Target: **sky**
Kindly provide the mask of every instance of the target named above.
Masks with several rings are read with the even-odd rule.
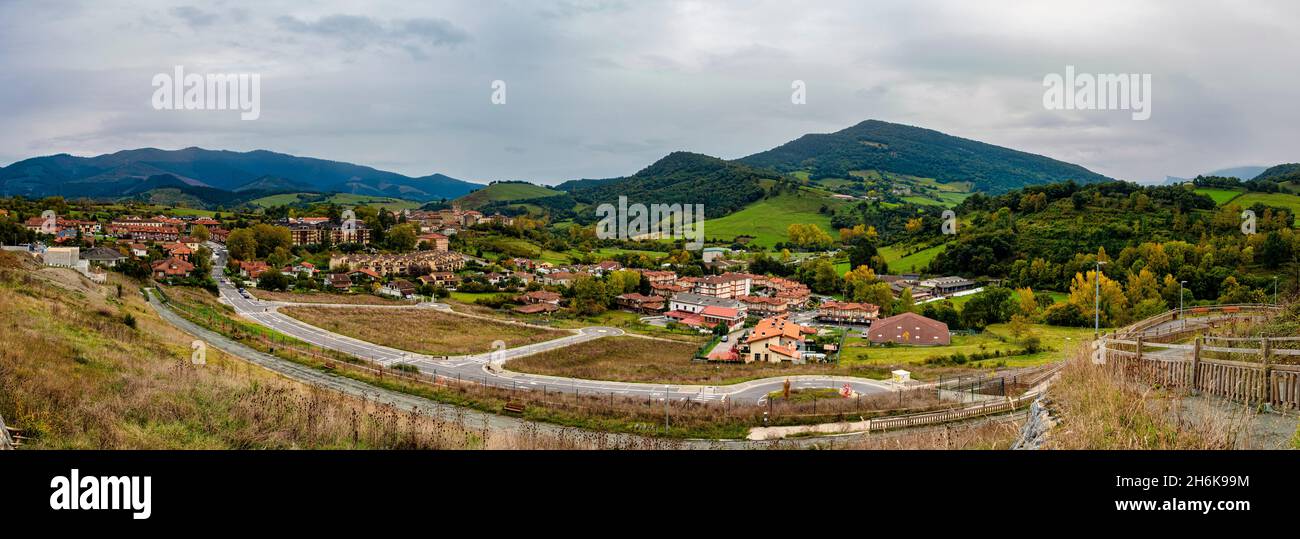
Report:
[[[57,152],[88,156],[141,147],[267,150],[355,163],[415,176],[439,173],[471,181],[526,180],[543,183],[630,175],[672,151],[685,150],[731,159],[769,149],[808,133],[831,133],[870,118],[913,125],[1072,162],[1114,178],[1138,181],[1190,176],[1226,167],[1300,162],[1300,69],[1300,2],[1279,1],[829,1],[481,0],[460,2],[256,1],[0,1],[0,164]],[[199,74],[254,73],[261,78],[260,118],[249,121],[232,111],[154,110],[152,78],[178,67]],[[1150,74],[1151,118],[1141,122],[1123,110],[1048,110],[1043,104],[1045,76],[1064,73],[1067,65],[1084,74]],[[792,104],[792,82],[804,82],[807,102]],[[505,104],[493,104],[493,80],[505,82]]]

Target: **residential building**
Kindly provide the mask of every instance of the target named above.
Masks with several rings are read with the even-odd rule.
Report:
[[[867,303],[845,302],[829,301],[818,307],[817,318],[822,321],[844,324],[856,324],[863,325],[872,323],[879,315],[879,307],[873,304]]]
[[[669,307],[670,311],[674,311],[697,314],[702,312],[706,307],[714,306],[743,311],[745,308],[744,304],[734,299],[721,298],[690,293],[680,293],[673,296],[669,303]]]
[[[948,345],[951,341],[951,335],[946,324],[911,312],[905,312],[898,315],[878,320],[873,322],[868,332],[868,340],[877,344],[889,342],[898,344],[919,345]]]
[[[396,279],[382,286],[379,290],[379,294],[406,299],[413,297],[416,293],[416,286],[411,282],[400,279]]]
[[[289,229],[294,245],[322,244],[327,243],[334,245],[346,243],[358,243],[364,245],[368,245],[370,241],[370,231],[363,221],[358,220],[352,221],[352,226],[348,226],[344,223],[333,222],[326,217],[302,217],[286,219],[282,224]]]
[[[522,314],[535,314],[548,313],[558,311],[560,307],[558,305],[549,303],[535,303],[518,306],[513,308],[512,311]]]
[[[258,279],[262,274],[271,269],[267,263],[260,261],[241,261],[239,264],[239,275],[248,279]]]
[[[743,360],[747,363],[755,361],[774,363],[788,361],[801,364],[804,360],[803,354],[807,335],[816,333],[815,329],[802,326],[790,321],[784,316],[763,318],[751,331],[741,354]]]
[[[93,264],[97,264],[106,267],[114,267],[119,262],[127,258],[115,249],[104,247],[99,247],[87,251],[81,254],[80,258]]]
[[[161,279],[180,278],[184,277],[194,270],[194,266],[187,261],[174,257],[155,262],[152,266],[152,274],[155,279]]]
[[[80,259],[80,249],[77,247],[50,247],[45,250],[42,256],[43,262],[48,266],[71,267],[75,267]]]
[[[651,284],[651,294],[666,298],[670,298],[676,294],[683,293],[687,293],[691,290],[689,287],[670,284]]]
[[[790,301],[784,298],[748,295],[742,295],[734,298],[744,304],[750,316],[769,317],[784,314],[789,311]]]
[[[139,243],[131,243],[129,247],[131,255],[138,258],[142,258],[148,256],[148,248],[146,245]]]
[[[515,297],[515,301],[526,304],[543,303],[548,303],[558,305],[562,298],[561,294],[554,292],[542,290],[537,290],[525,293]]]
[[[632,312],[643,313],[655,313],[663,310],[665,306],[664,298],[658,296],[644,295],[637,293],[630,293],[620,295],[615,298],[619,307]]]
[[[166,244],[162,246],[163,250],[167,252],[168,256],[179,258],[183,260],[190,261],[191,256],[194,252],[193,250],[183,243],[175,243],[173,244]]]
[[[418,237],[416,245],[427,244],[429,250],[445,252],[449,250],[449,238],[444,235],[436,233],[427,233]]]
[[[465,264],[465,257],[459,253],[454,252],[418,251],[413,253],[399,254],[385,254],[369,255],[365,254],[337,255],[331,257],[330,270],[346,266],[354,269],[369,268],[381,276],[426,274],[430,272],[453,272],[462,269]]]
[[[693,281],[692,293],[721,298],[732,298],[750,294],[751,280],[749,274],[737,273],[725,273],[721,275],[704,276]]]
[[[326,279],[326,284],[333,288],[341,290],[347,290],[352,286],[352,282],[348,275],[339,273],[341,274],[329,274]]]
[[[675,285],[677,281],[677,274],[673,271],[651,270],[638,270],[641,274],[642,278],[652,286],[657,285]]]

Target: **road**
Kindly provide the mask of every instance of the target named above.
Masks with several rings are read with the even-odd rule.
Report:
[[[599,395],[614,395],[657,400],[670,399],[680,401],[758,403],[769,393],[780,389],[787,378],[771,378],[724,386],[673,385],[587,380],[513,372],[503,368],[510,360],[604,337],[624,335],[643,338],[652,338],[627,333],[612,327],[591,327],[573,330],[573,334],[549,341],[477,354],[457,356],[433,356],[401,350],[355,339],[313,326],[278,312],[278,308],[289,304],[282,302],[267,302],[244,296],[222,276],[226,255],[223,245],[208,243],[217,258],[213,267],[213,275],[218,284],[221,301],[232,306],[240,316],[313,345],[342,352],[388,366],[400,363],[413,365],[423,373],[477,382],[492,386],[517,390],[559,392]],[[847,383],[861,395],[884,393],[898,390],[898,386],[884,382],[860,378],[825,376],[790,376],[792,386],[799,388],[839,388]],[[428,308],[464,316],[473,316],[453,311],[445,304],[426,303],[403,308]]]

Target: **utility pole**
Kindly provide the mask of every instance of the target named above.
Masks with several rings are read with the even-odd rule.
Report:
[[[669,386],[665,384],[665,394],[664,401],[665,405],[664,409],[665,413],[665,434],[668,434],[669,424]]]
[[[1278,276],[1275,275],[1273,281],[1274,279],[1274,293],[1273,304],[1276,305],[1278,304]]]

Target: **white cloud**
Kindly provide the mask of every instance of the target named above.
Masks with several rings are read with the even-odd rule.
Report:
[[[630,174],[675,149],[733,158],[764,150],[808,132],[829,132],[872,118],[907,123],[1072,161],[1111,176],[1137,180],[1192,174],[1232,165],[1294,161],[1300,111],[1293,97],[1300,73],[1290,67],[1300,46],[1300,5],[1280,0],[1231,6],[1207,1],[1142,3],[1114,0],[1075,5],[1056,2],[884,1],[880,2],[674,1],[629,2],[610,0],[447,2],[429,6],[391,0],[361,7],[349,1],[172,3],[141,0],[130,2],[0,2],[0,97],[8,128],[0,132],[0,163],[46,153],[92,154],[139,146],[261,148],[363,163],[414,175],[438,172],[469,179],[527,179],[545,181]],[[148,107],[150,76],[179,64],[191,71],[262,73],[262,119],[250,123],[222,114],[165,114]],[[1043,110],[1041,78],[1068,65],[1093,73],[1152,73],[1156,92],[1151,121],[1133,122],[1126,113]],[[491,80],[508,82],[508,105],[490,105]],[[790,105],[790,81],[807,81],[808,105]]]

